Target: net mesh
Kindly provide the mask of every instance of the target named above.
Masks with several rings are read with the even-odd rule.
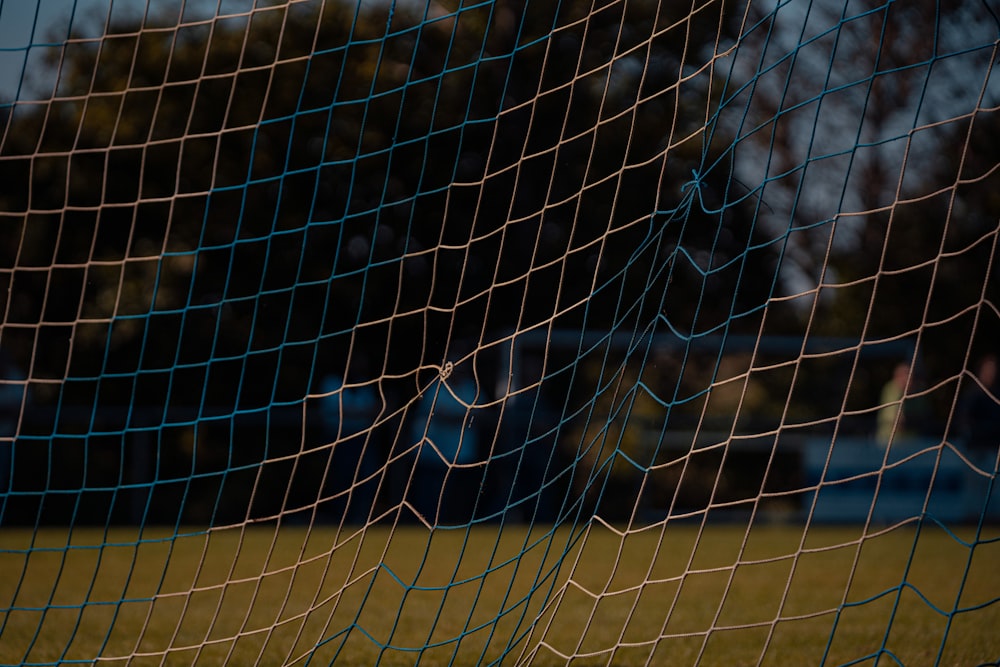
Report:
[[[880,2],[448,0],[438,2],[206,0],[0,0],[0,569],[0,662],[152,664],[992,664],[1000,657],[999,496],[1000,392],[997,379],[1000,90],[996,75],[1000,9],[990,0]]]

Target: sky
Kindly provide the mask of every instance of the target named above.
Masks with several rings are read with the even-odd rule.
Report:
[[[9,104],[16,99],[25,100],[44,98],[50,95],[54,77],[41,71],[43,54],[52,46],[47,46],[65,37],[73,29],[92,34],[110,17],[116,19],[142,16],[150,0],[0,0],[0,104]],[[203,19],[218,14],[229,14],[248,11],[254,7],[254,0],[155,0],[154,6],[157,12],[179,11],[183,8],[185,20]]]
[[[259,5],[273,4],[273,0],[0,0],[0,106],[16,101],[47,99],[52,95],[54,76],[43,66],[44,54],[73,30],[88,36],[97,36],[109,18],[113,20],[141,18],[149,7],[159,14],[181,15],[184,21],[204,20],[208,18],[249,12]],[[388,0],[347,0],[363,3]]]

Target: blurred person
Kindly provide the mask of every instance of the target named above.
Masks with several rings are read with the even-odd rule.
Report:
[[[639,510],[640,494],[654,448],[649,446],[651,435],[654,439],[663,421],[662,408],[646,389],[638,386],[639,376],[633,368],[625,368],[620,376],[593,398],[593,409],[587,413],[585,422],[570,431],[564,445],[567,455],[574,459],[573,494],[583,502],[588,514],[598,514],[608,521],[621,522],[630,520]],[[588,371],[588,379],[598,388],[603,365],[594,365]]]
[[[323,498],[328,499],[321,514],[331,521],[360,525],[367,522],[375,502],[378,485],[379,451],[374,429],[381,407],[381,400],[375,386],[365,381],[346,383],[339,374],[331,374],[325,377],[321,385],[322,394],[321,407],[325,431],[332,446],[329,467],[323,489]],[[364,375],[363,364],[358,364],[358,375]]]
[[[557,422],[542,387],[544,368],[539,355],[525,354],[518,361],[517,384],[500,388],[501,392],[510,392],[499,414],[491,414],[480,433],[496,433],[495,448],[483,474],[484,515],[506,522],[555,523],[562,494],[558,471],[564,469],[557,446]]]
[[[26,390],[25,375],[6,353],[0,352],[0,494],[5,493],[9,490],[11,482],[13,447],[23,408]]]
[[[958,408],[958,432],[966,447],[976,455],[987,454],[995,455],[1000,444],[1000,383],[998,383],[998,360],[996,354],[986,354],[977,364],[975,372],[976,381],[971,382],[961,396]]]
[[[479,389],[471,373],[461,365],[456,365],[448,376],[440,379],[427,388],[419,399],[411,416],[411,442],[420,443],[411,490],[410,501],[425,520],[433,525],[440,523],[453,524],[470,521],[478,501],[476,475],[481,476],[481,469],[455,466],[474,462],[480,459],[479,427],[475,423],[476,412],[473,408],[479,395]]]
[[[881,446],[886,447],[894,436],[898,439],[912,434],[912,430],[907,418],[908,410],[904,408],[904,397],[912,382],[911,366],[905,362],[900,362],[895,365],[891,378],[881,389],[879,407],[877,415],[876,436],[877,441]]]

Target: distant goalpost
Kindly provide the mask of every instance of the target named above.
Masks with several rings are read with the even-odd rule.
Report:
[[[1000,283],[996,258],[1000,237],[1000,7],[989,0],[788,1],[331,0],[0,0],[0,664],[344,664],[429,665],[996,664],[1000,657],[1000,483]]]

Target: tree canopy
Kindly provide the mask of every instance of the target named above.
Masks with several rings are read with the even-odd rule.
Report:
[[[929,350],[929,381],[952,380],[974,344],[996,339],[997,115],[988,84],[975,112],[943,120],[933,104],[910,104],[923,94],[919,82],[955,69],[906,33],[905,24],[939,35],[942,54],[971,5],[928,13],[929,2],[867,11],[774,57],[786,37],[775,14],[758,18],[734,1],[700,7],[649,0],[587,3],[505,0],[471,5],[451,0],[434,3],[275,2],[244,13],[193,20],[165,13],[101,24],[97,37],[75,34],[48,53],[58,81],[51,98],[0,106],[0,296],[5,314],[2,347],[22,362],[40,403],[81,408],[86,424],[50,419],[40,435],[78,435],[107,413],[98,431],[120,435],[145,425],[136,411],[153,408],[152,426],[187,428],[204,420],[307,404],[323,375],[365,368],[390,410],[413,400],[444,363],[475,349],[479,388],[488,395],[510,333],[556,329],[677,335],[802,333],[888,339],[919,332]],[[853,65],[836,69],[847,79],[821,81],[815,66],[833,67],[812,50],[842,39]],[[218,448],[199,464],[198,444],[181,441],[189,474],[203,464],[228,476],[236,453]],[[582,391],[588,401],[612,385],[599,371],[572,388],[553,381],[567,395]],[[752,72],[722,69],[752,51]],[[680,378],[662,370],[661,384],[691,382],[693,362]],[[900,118],[912,108],[929,109],[901,130]],[[791,265],[813,282],[789,281]],[[788,406],[789,379],[775,398]],[[832,173],[840,193],[824,191]]]
[[[454,338],[489,345],[505,331],[551,325],[646,326],[661,314],[682,332],[706,331],[760,308],[773,290],[774,252],[746,253],[758,235],[747,206],[728,205],[723,216],[702,209],[695,195],[724,203],[726,173],[692,174],[713,160],[700,129],[712,101],[709,87],[681,75],[708,62],[721,17],[652,2],[608,3],[586,17],[575,3],[525,3],[512,0],[465,8],[333,3],[295,3],[211,21],[109,25],[101,39],[70,40],[49,66],[59,69],[58,93],[48,103],[14,107],[4,123],[3,163],[5,219],[3,247],[13,268],[9,321],[36,324],[53,333],[53,352],[36,358],[35,375],[104,379],[105,389],[119,404],[156,400],[170,379],[171,402],[210,400],[235,407],[301,399],[315,380],[314,368],[342,364],[348,350],[370,357],[377,372],[407,375],[423,364],[439,364]]]

